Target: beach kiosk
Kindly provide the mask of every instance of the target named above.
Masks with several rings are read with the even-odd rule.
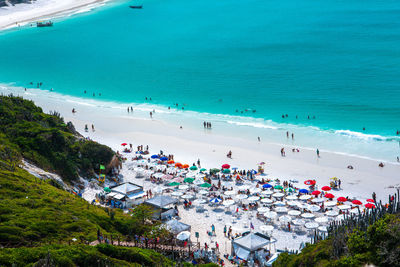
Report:
[[[108,197],[115,201],[120,201],[124,203],[125,204],[125,208],[128,208],[142,203],[143,201],[143,196],[145,196],[145,192],[143,191],[143,187],[129,182],[127,182],[113,187],[109,187],[111,192],[106,196]]]
[[[162,220],[166,220],[171,218],[176,215],[175,214],[175,210],[173,206],[176,202],[177,204],[178,200],[169,196],[163,195],[158,195],[154,197],[145,201],[144,204],[151,206],[156,211],[152,214],[154,219]]]
[[[253,266],[255,261],[258,261],[262,267],[267,261],[267,256],[270,257],[270,250],[266,249],[265,247],[270,244],[276,241],[265,235],[257,232],[251,232],[246,235],[236,239],[232,240],[232,250],[231,252],[232,256],[235,256],[242,260],[246,261],[249,263],[254,263],[249,266]]]

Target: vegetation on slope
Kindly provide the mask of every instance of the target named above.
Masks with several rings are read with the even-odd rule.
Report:
[[[94,170],[99,168],[99,164],[107,165],[110,162],[114,154],[112,150],[108,147],[83,138],[75,131],[74,126],[70,123],[65,124],[63,120],[58,113],[46,114],[32,102],[19,97],[8,96],[0,96],[0,160],[3,161],[3,167],[8,167],[11,171],[15,166],[15,162],[22,158],[27,159],[43,169],[57,173],[66,181],[73,181],[80,175],[87,177],[94,174]]]

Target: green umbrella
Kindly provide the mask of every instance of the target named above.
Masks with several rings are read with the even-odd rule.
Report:
[[[184,181],[184,182],[189,183],[194,183],[192,182],[196,179],[192,178],[188,177],[189,178],[185,178]]]
[[[214,169],[210,169],[210,174],[214,174],[219,172],[220,170],[216,168],[212,168]]]
[[[208,171],[204,168],[200,169],[200,172],[203,172]]]
[[[200,185],[199,186],[204,188],[208,188],[211,187],[211,184],[210,184],[206,182]]]
[[[223,169],[222,173],[223,172],[225,174],[229,174],[231,171],[228,169]]]
[[[181,184],[177,182],[172,182],[167,185],[169,186],[178,186]]]
[[[111,189],[109,187],[105,187],[104,190],[106,192],[111,192]]]
[[[290,187],[284,190],[287,192],[293,192],[296,190]]]
[[[198,169],[196,166],[191,166],[189,169],[194,171]]]
[[[283,189],[283,188],[281,185],[277,185],[273,188],[276,189]]]

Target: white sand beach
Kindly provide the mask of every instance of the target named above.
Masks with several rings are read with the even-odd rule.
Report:
[[[304,181],[315,178],[319,189],[330,182],[331,177],[341,178],[341,189],[329,191],[337,197],[342,196],[360,200],[365,204],[374,191],[378,199],[386,203],[388,194],[393,194],[399,186],[400,163],[386,163],[384,168],[378,167],[379,161],[353,156],[322,151],[318,159],[315,150],[303,149],[295,153],[291,152],[291,147],[301,147],[301,144],[292,145],[269,143],[267,139],[261,142],[213,133],[199,125],[197,129],[184,125],[171,123],[157,118],[157,109],[151,119],[147,111],[136,110],[128,115],[125,104],[118,108],[103,102],[96,102],[75,98],[64,97],[53,92],[31,89],[0,87],[3,94],[11,93],[31,99],[46,112],[59,111],[66,121],[72,121],[78,131],[87,137],[121,151],[121,142],[131,143],[135,149],[139,145],[148,145],[152,154],[157,154],[161,150],[166,154],[173,154],[175,161],[191,165],[200,159],[202,167],[209,169],[214,167],[219,168],[226,163],[233,167],[247,170],[256,169],[259,162],[265,162],[266,178],[273,180],[278,178],[282,181],[297,180],[296,187],[305,188]],[[207,211],[203,213],[196,212],[195,208],[185,209],[179,205],[181,221],[191,225],[191,241],[196,242],[194,232],[200,232],[199,243],[215,244],[215,241],[219,243],[221,254],[230,253],[231,243],[223,234],[223,225],[231,225],[239,232],[250,230],[250,222],[254,225],[255,231],[260,231],[260,226],[266,224],[256,218],[256,211],[246,211],[240,219],[235,220],[224,208],[216,210],[205,203]],[[311,240],[307,234],[299,235],[278,229],[276,224],[272,236],[276,238],[275,249],[299,250],[300,244]],[[130,159],[134,154],[125,154],[128,158],[121,171],[124,180],[136,183],[143,186],[145,190],[154,189],[155,185],[144,179],[137,179]],[[88,201],[93,200],[95,193],[103,190],[99,187],[87,188],[83,195]],[[206,233],[210,228],[211,224],[215,224],[217,236],[210,238]],[[84,132],[85,124],[89,126],[94,125],[95,131]],[[281,157],[280,152],[281,146],[286,148],[286,157]],[[227,151],[232,151],[232,160],[226,157]],[[255,187],[256,183],[248,182],[249,187]],[[232,183],[227,187],[233,186],[237,193],[237,186]],[[355,169],[349,170],[347,165],[352,165]],[[236,205],[232,205],[231,211],[236,210]],[[77,111],[75,115],[71,112],[73,108]],[[324,217],[323,212],[316,215]]]
[[[28,23],[35,22],[39,20],[49,19],[78,11],[88,11],[106,2],[108,0],[38,0],[28,4],[19,4],[12,6],[0,7],[0,30],[2,30],[22,26]]]

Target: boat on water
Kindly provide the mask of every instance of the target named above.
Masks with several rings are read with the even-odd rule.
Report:
[[[136,9],[141,9],[144,7],[141,5],[137,5],[139,6],[130,5],[132,6],[128,6],[131,8]]]
[[[53,22],[51,21],[40,21],[36,23],[37,27],[48,27],[53,26]]]

